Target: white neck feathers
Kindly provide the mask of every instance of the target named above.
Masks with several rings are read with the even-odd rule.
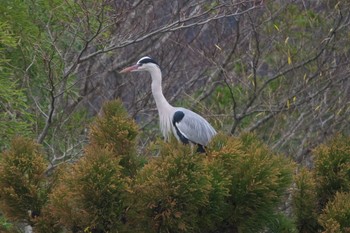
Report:
[[[162,87],[162,75],[160,69],[157,67],[155,67],[150,70],[149,71],[151,75],[152,79],[152,93],[156,103],[159,115],[160,125],[161,130],[163,135],[166,141],[168,139],[171,133],[172,129],[172,115],[174,111],[174,109],[168,102],[165,98],[163,94]]]

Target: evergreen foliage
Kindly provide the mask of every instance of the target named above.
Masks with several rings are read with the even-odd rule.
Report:
[[[350,192],[337,192],[332,200],[328,202],[325,208],[319,218],[319,222],[324,229],[325,229],[324,233],[341,232],[350,232]]]
[[[298,232],[302,233],[313,232],[317,232],[318,227],[317,218],[317,212],[318,206],[316,190],[316,183],[314,178],[313,173],[305,168],[302,168],[295,177],[295,187],[293,190],[293,195],[292,204],[294,211],[295,219],[298,230]]]
[[[135,123],[128,116],[120,101],[116,100],[105,104],[102,113],[91,127],[90,138],[90,144],[85,148],[83,157],[74,164],[63,167],[56,186],[50,195],[50,201],[47,208],[47,213],[51,214],[53,219],[64,227],[73,231],[97,232],[112,232],[120,229],[120,227],[125,220],[126,198],[129,194],[129,185],[130,179],[127,177],[135,174],[138,164],[135,154],[135,140],[137,133],[137,128]],[[45,232],[48,226],[42,223],[39,227],[41,232]]]
[[[270,217],[272,221],[269,223],[268,224],[267,228],[268,228],[266,232],[271,233],[295,233],[299,232],[293,220],[289,217],[282,213],[278,213]]]
[[[296,222],[299,232],[314,232],[322,230],[325,232],[349,232],[349,206],[350,170],[350,137],[342,135],[338,135],[327,143],[320,145],[313,151],[314,157],[315,168],[311,170],[302,169],[295,178],[295,188],[293,192],[293,208]]]
[[[99,146],[103,148],[105,147],[112,151],[114,156],[120,158],[120,163],[123,169],[123,174],[129,176],[133,176],[140,165],[140,162],[136,156],[136,151],[135,147],[136,143],[136,137],[138,133],[138,128],[135,122],[129,119],[126,110],[124,109],[120,100],[115,100],[106,103],[102,109],[101,115],[95,121],[90,128],[90,140],[91,144]]]
[[[50,195],[50,201],[48,207],[49,211],[56,220],[66,228],[71,230],[88,231],[95,230],[101,232],[108,232],[112,229],[117,229],[121,222],[120,220],[124,209],[125,197],[127,193],[127,184],[126,180],[121,178],[121,166],[118,164],[120,159],[113,156],[113,152],[105,148],[101,148],[95,145],[90,145],[85,150],[84,157],[75,164],[64,169],[58,181],[58,183]]]
[[[140,223],[140,229],[149,229],[149,232],[200,232],[213,226],[215,220],[218,215],[213,208],[220,208],[212,206],[221,202],[217,199],[228,194],[223,185],[224,184],[213,186],[213,179],[207,165],[206,158],[196,154],[192,156],[188,147],[176,145],[161,143],[160,156],[151,160],[140,172],[136,179],[133,193],[136,204],[136,210],[135,223]]]
[[[240,139],[219,135],[212,144],[214,149],[211,154],[216,159],[212,161],[219,164],[224,168],[225,176],[229,178],[230,182],[228,187],[229,191],[229,195],[226,199],[228,204],[222,231],[255,232],[260,231],[269,226],[268,222],[273,221],[278,206],[286,193],[286,190],[291,183],[292,179],[293,163],[288,159],[282,156],[274,154],[253,135],[247,134]]]
[[[347,232],[349,228],[349,138],[341,135],[314,150],[315,162],[315,169],[310,170],[302,168],[295,174],[291,201],[295,223],[280,208],[282,203],[288,201],[289,188],[292,182],[295,165],[290,159],[274,153],[253,134],[245,134],[238,138],[220,134],[216,136],[208,147],[207,155],[194,153],[188,145],[182,145],[174,141],[167,143],[160,141],[146,151],[146,155],[137,156],[136,139],[138,131],[135,123],[128,116],[120,101],[116,100],[105,104],[102,113],[91,126],[90,143],[86,146],[80,159],[70,164],[65,163],[56,168],[50,176],[45,175],[48,165],[44,158],[42,148],[32,140],[15,137],[9,150],[2,153],[0,160],[0,207],[4,217],[1,221],[1,231],[10,232],[14,230],[6,219],[13,223],[25,222],[33,226],[35,232],[44,233],[75,232],[183,232],[291,232]],[[28,215],[28,210],[38,215]]]
[[[160,156],[153,159],[140,171],[135,182],[134,191],[137,215],[133,223],[139,223],[141,228],[146,226],[154,232],[256,232],[270,228],[287,227],[291,233],[294,229],[292,223],[285,221],[284,226],[273,224],[273,220],[278,216],[282,219],[281,215],[277,215],[277,207],[281,202],[292,179],[292,172],[293,166],[289,159],[274,154],[254,136],[248,135],[240,139],[219,135],[211,145],[207,156],[196,154],[191,155],[188,147],[161,143]]]
[[[11,145],[11,149],[2,153],[0,159],[0,209],[10,221],[26,221],[27,223],[31,223],[34,216],[30,216],[29,211],[33,214],[38,215],[47,200],[47,193],[49,190],[49,186],[44,173],[48,165],[44,158],[41,147],[30,139],[18,137],[13,140]]]
[[[322,144],[314,151],[315,169],[315,176],[317,187],[317,192],[319,197],[320,207],[323,208],[328,201],[333,198],[336,192],[350,192],[350,138],[342,135],[338,135],[326,144]]]

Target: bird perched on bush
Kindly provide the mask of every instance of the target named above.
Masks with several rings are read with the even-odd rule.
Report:
[[[174,107],[168,103],[162,92],[162,74],[159,65],[151,57],[146,56],[141,58],[135,65],[123,69],[120,73],[142,71],[146,71],[150,73],[152,80],[151,89],[152,87],[152,93],[155,100],[159,115],[160,127],[166,141],[169,137],[171,131],[178,140],[185,144],[193,144],[198,145],[197,152],[205,152],[205,147],[216,134],[215,129],[200,115],[188,109],[180,107]]]

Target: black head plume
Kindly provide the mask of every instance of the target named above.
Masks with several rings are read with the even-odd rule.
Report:
[[[160,65],[150,57],[148,56],[144,56],[146,57],[142,57],[137,63],[138,64],[143,64],[152,63],[157,65],[158,66]]]

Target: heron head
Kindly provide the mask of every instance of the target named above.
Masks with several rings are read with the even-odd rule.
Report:
[[[143,57],[134,65],[129,67],[124,68],[120,73],[134,72],[139,71],[150,71],[155,68],[159,68],[159,65],[151,58],[147,56]]]

